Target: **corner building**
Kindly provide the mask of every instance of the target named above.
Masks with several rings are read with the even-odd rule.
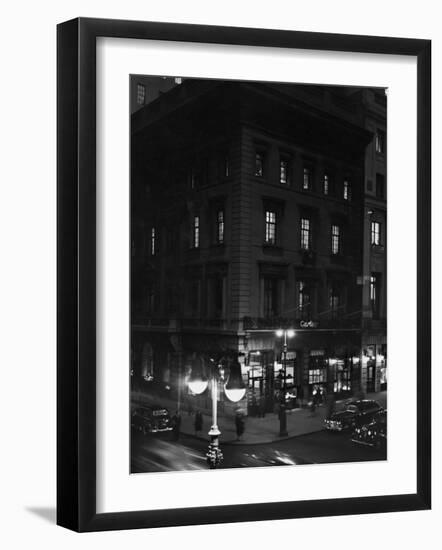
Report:
[[[343,396],[367,389],[363,339],[368,341],[373,327],[366,322],[368,273],[365,245],[367,234],[367,148],[374,138],[360,114],[363,106],[360,96],[341,89],[256,83],[186,80],[132,115],[132,144],[131,205],[132,225],[131,322],[132,367],[134,375],[159,379],[177,388],[195,366],[205,369],[210,362],[231,351],[239,351],[243,377],[248,389],[245,399],[249,414],[255,414],[258,403],[268,411],[274,410],[275,395],[284,383],[293,407],[320,390]],[[278,329],[295,329],[296,336],[288,340],[284,362],[283,342],[274,332]]]

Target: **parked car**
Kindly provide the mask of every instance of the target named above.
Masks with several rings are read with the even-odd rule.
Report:
[[[325,428],[332,431],[337,431],[352,430],[355,426],[372,420],[374,414],[384,409],[381,406],[377,401],[373,400],[360,399],[348,401],[342,410],[333,413],[330,417],[325,419]]]
[[[353,432],[351,440],[355,443],[361,444],[382,449],[386,449],[387,433],[387,411],[383,409],[374,414],[370,422],[357,424]]]
[[[145,434],[150,433],[164,432],[171,431],[173,428],[172,422],[167,408],[156,406],[150,407],[140,407],[133,410],[131,424],[133,428],[141,431]]]

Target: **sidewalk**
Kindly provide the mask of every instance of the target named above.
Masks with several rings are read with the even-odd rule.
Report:
[[[318,407],[313,415],[309,408],[296,409],[287,411],[287,426],[288,436],[279,437],[279,419],[277,413],[267,413],[264,418],[250,417],[245,417],[245,431],[241,439],[237,442],[234,415],[218,417],[218,427],[221,432],[220,439],[223,444],[259,444],[268,443],[320,431],[324,428],[324,422],[326,407],[322,405]],[[196,435],[194,428],[194,414],[189,415],[186,411],[181,411],[181,433],[188,435],[192,435],[204,440],[210,439],[207,434],[211,426],[211,415],[203,412],[203,430]],[[366,399],[376,399],[385,408],[387,392],[383,392],[367,394]],[[161,403],[168,407],[171,414],[175,411],[176,403],[168,399],[163,399]],[[133,395],[133,402],[141,403],[140,394]],[[335,402],[337,411],[347,399]]]

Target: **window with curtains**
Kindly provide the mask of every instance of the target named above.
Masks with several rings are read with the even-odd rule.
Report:
[[[280,183],[283,184],[289,184],[289,161],[286,159],[280,159],[279,178]]]
[[[343,199],[349,201],[351,200],[351,185],[349,180],[347,179],[345,179],[343,183]]]
[[[156,240],[156,228],[154,227],[151,228],[150,241],[150,253],[153,257],[155,255],[157,251]]]
[[[224,243],[225,221],[225,216],[224,209],[218,209],[216,213],[216,243],[218,244],[222,244]]]
[[[300,243],[301,249],[306,250],[311,250],[312,246],[312,239],[311,222],[310,218],[302,217],[300,224]]]
[[[307,166],[304,166],[303,173],[303,190],[311,190],[312,186],[312,171],[311,167]]]
[[[276,211],[270,210],[265,210],[265,244],[272,245],[276,244],[277,220],[277,216]]]
[[[264,159],[265,161],[264,154],[261,152],[256,152],[255,157],[255,168],[254,172],[255,176],[259,177],[263,177],[264,175]]]
[[[311,306],[312,295],[311,288],[310,284],[305,280],[299,280],[296,285],[297,295],[297,305],[296,303],[297,318],[302,319],[307,319],[311,318],[312,307]]]
[[[379,319],[380,301],[380,274],[376,273],[371,273],[370,280],[370,301],[373,319]]]
[[[325,195],[329,195],[330,191],[330,178],[328,174],[324,174],[323,179],[323,194]]]
[[[195,248],[199,248],[200,244],[200,217],[198,216],[194,216],[193,221],[193,225],[192,232],[193,230],[192,239],[192,247]]]
[[[377,246],[381,244],[381,225],[380,223],[376,221],[372,221],[371,224],[371,244]]]
[[[331,254],[334,255],[338,255],[342,253],[342,231],[340,226],[335,224],[334,223],[331,227]]]

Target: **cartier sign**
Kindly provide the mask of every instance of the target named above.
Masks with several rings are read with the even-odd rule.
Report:
[[[300,323],[300,328],[317,328],[319,324],[319,322],[310,320],[301,320]]]

